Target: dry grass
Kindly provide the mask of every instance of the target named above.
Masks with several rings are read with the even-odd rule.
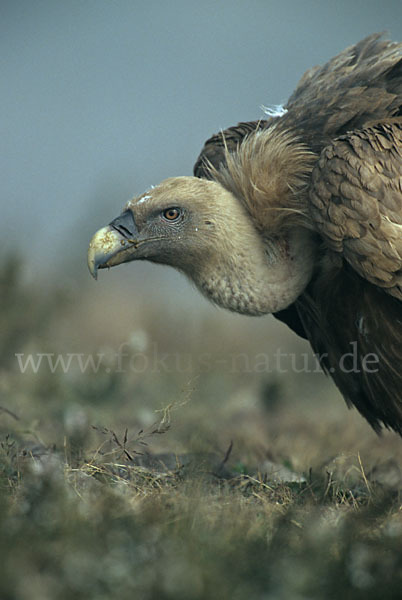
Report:
[[[97,296],[86,290],[71,298],[52,289],[45,291],[20,283],[15,265],[7,264],[2,272],[2,363],[0,415],[0,598],[37,600],[129,598],[152,599],[248,599],[399,598],[402,587],[402,515],[401,482],[402,444],[397,436],[388,432],[378,439],[356,412],[347,411],[331,384],[321,374],[291,374],[248,372],[238,366],[240,352],[252,359],[263,351],[271,354],[278,345],[288,352],[303,353],[306,347],[273,322],[266,325],[270,335],[251,319],[238,320],[215,313],[184,319],[177,306],[162,313],[137,299],[133,318],[122,293],[120,304]],[[102,369],[96,374],[72,369],[50,373],[48,368],[22,374],[17,368],[14,352],[96,352],[103,348]],[[152,344],[175,359],[168,369],[116,372],[111,350],[130,338],[129,352],[152,357]],[[190,369],[177,369],[177,357],[192,357]],[[202,368],[202,354],[210,356],[209,369]],[[109,310],[117,315],[104,323]],[[29,297],[30,312],[23,309]],[[132,332],[123,330],[130,321]]]

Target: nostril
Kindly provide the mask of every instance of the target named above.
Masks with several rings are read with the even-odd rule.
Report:
[[[127,237],[132,235],[128,229],[122,225],[121,224],[119,225],[114,224],[113,227],[123,235]]]
[[[128,239],[134,237],[137,232],[137,230],[133,215],[130,210],[126,210],[109,224],[111,226],[116,230],[124,237]]]

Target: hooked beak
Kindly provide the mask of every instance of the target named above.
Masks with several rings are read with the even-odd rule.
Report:
[[[133,214],[130,210],[126,210],[120,216],[115,219],[107,226],[97,231],[90,241],[88,252],[88,267],[92,276],[97,280],[97,272],[98,268],[104,268],[114,266],[128,261],[132,259],[132,255],[138,245],[138,230],[134,220]]]

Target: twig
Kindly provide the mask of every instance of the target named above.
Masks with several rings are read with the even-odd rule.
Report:
[[[2,411],[14,418],[16,421],[20,420],[20,418],[14,413],[10,410],[2,406],[0,406],[0,411]]]

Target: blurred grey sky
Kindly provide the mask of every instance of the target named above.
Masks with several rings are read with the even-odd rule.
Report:
[[[27,259],[33,272],[42,273],[49,259],[66,261],[74,256],[83,256],[78,270],[86,271],[85,256],[88,240],[94,231],[117,215],[127,199],[169,175],[189,174],[204,140],[214,132],[239,121],[261,117],[260,105],[285,102],[303,72],[372,32],[387,30],[391,39],[402,40],[402,0],[338,0],[334,2],[311,0],[173,0],[169,2],[150,0],[0,0],[1,89],[1,246],[29,253]]]

